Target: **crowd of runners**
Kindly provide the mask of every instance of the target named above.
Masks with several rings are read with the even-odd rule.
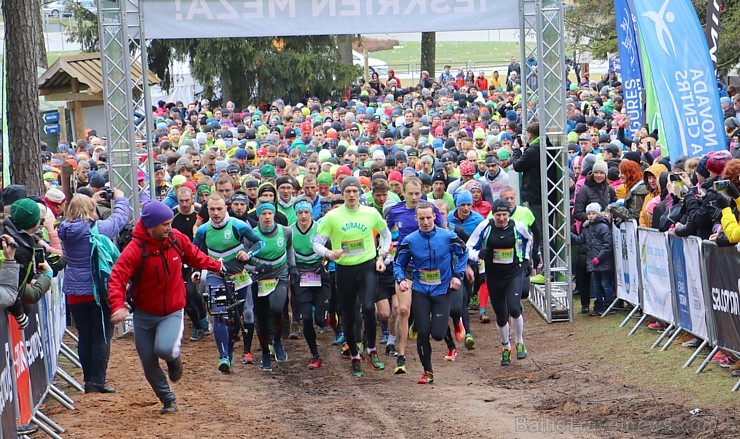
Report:
[[[504,78],[449,73],[449,65],[437,79],[425,73],[419,85],[403,88],[395,75],[352,86],[339,101],[310,97],[299,103],[214,104],[203,98],[187,102],[160,102],[152,110],[155,123],[152,175],[144,158],[138,173],[141,216],[132,229],[125,226],[130,204],[119,191],[109,190],[106,145],[93,128],[73,145],[60,144],[56,152],[42,152],[47,192],[34,199],[46,210],[30,219],[21,185],[5,188],[6,228],[45,230],[37,244],[51,256],[66,256],[65,290],[79,334],[86,392],[115,392],[104,380],[108,353],[104,347],[113,325],[133,313],[135,343],[147,379],[163,405],[163,413],[177,411],[175,396],[157,359],[166,360],[171,382],[181,378],[180,342],[184,332],[191,342],[215,341],[214,368],[227,375],[237,366],[268,372],[290,358],[285,339],[305,339],[312,356],[303,360],[311,370],[322,368],[322,352],[338,348],[348,359],[350,374],[360,378],[368,368],[407,374],[408,341],[414,339],[422,369],[419,384],[432,384],[436,361],[456,361],[462,349],[491,349],[476,345],[475,330],[484,331],[494,314],[501,366],[527,360],[522,305],[533,283],[542,283],[542,209],[539,123],[531,117],[522,132],[521,107],[536,108],[536,100],[521,102],[521,76],[537,66],[534,58],[521,65],[513,58]],[[573,226],[575,287],[584,313],[601,316],[614,297],[611,221],[637,220],[641,225],[714,240],[727,246],[740,241],[737,211],[740,201],[739,96],[732,87],[722,91],[728,149],[695,158],[662,156],[657,132],[646,125],[637,132],[631,132],[617,75],[603,75],[598,82],[585,77],[567,84],[568,145]],[[97,300],[97,275],[90,274],[90,245],[102,235],[128,244],[110,263],[107,300]],[[316,333],[333,332],[331,346],[318,345]],[[433,353],[431,339],[446,343],[443,353]],[[731,367],[735,359],[726,355],[719,360]],[[48,264],[38,274],[53,275]],[[260,353],[252,353],[255,333]],[[482,325],[471,326],[471,313]],[[22,308],[13,314],[22,320]]]

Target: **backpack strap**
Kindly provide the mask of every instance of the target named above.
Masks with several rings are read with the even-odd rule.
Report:
[[[140,266],[137,272],[132,279],[126,292],[125,299],[129,306],[134,312],[135,308],[133,300],[134,292],[137,287],[144,269],[144,263],[147,258],[153,254],[151,253],[146,253],[146,243],[141,239],[138,244],[141,250],[142,258]]]

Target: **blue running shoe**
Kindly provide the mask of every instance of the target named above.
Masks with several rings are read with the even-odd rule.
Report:
[[[275,357],[274,357],[277,362],[284,362],[288,360],[288,356],[281,341],[279,341],[274,343]]]
[[[334,339],[332,342],[332,345],[337,346],[339,346],[345,343],[345,338],[344,333],[340,332]]]

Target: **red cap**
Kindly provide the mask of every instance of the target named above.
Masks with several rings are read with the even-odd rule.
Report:
[[[195,195],[196,191],[196,187],[194,183],[190,181],[186,181],[186,182],[180,185],[180,187],[186,187],[190,189]]]
[[[262,157],[264,157],[268,155],[267,149],[263,147],[264,148],[258,148],[257,151],[257,156]]]
[[[404,183],[403,182],[402,174],[398,171],[392,171],[388,176],[388,180],[391,181],[396,181],[400,183]]]
[[[303,121],[300,126],[300,130],[303,134],[303,132],[311,132],[311,131],[313,127],[310,121],[308,120]]]
[[[352,174],[350,168],[346,165],[342,165],[341,167],[340,165],[336,172],[336,176],[342,175],[351,176]]]
[[[338,139],[338,134],[336,130],[332,128],[332,129],[327,130],[327,131],[326,135],[327,139]]]

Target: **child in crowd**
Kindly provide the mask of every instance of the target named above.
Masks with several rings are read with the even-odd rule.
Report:
[[[591,315],[595,316],[602,315],[613,299],[612,275],[613,265],[612,247],[613,243],[610,223],[607,218],[601,215],[601,206],[595,202],[586,206],[587,221],[583,223],[580,234],[572,234],[572,243],[587,247],[587,270],[591,275],[591,296],[595,298],[594,308]],[[580,294],[588,294],[585,290]]]

